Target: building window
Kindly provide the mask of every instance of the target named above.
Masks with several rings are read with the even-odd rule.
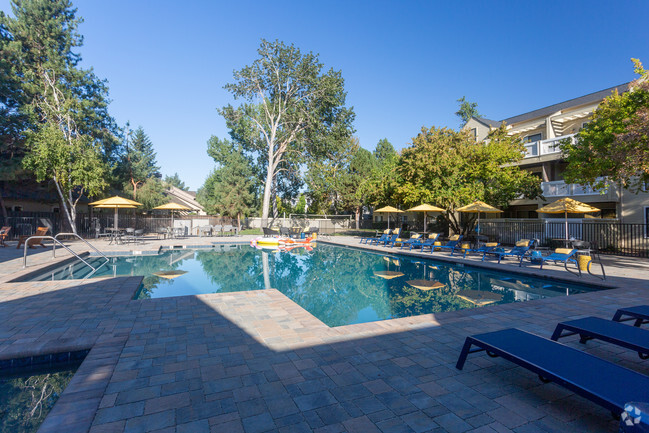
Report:
[[[477,140],[477,128],[472,128],[470,132],[471,136],[473,137],[476,142]]]
[[[540,133],[536,134],[525,137],[525,142],[530,143],[542,140],[542,135],[543,134]]]

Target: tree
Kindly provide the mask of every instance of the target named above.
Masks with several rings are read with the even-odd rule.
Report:
[[[262,206],[262,223],[267,224],[273,191],[278,174],[283,171],[296,171],[296,165],[303,163],[305,158],[321,156],[332,145],[348,138],[352,132],[351,124],[354,118],[352,109],[344,107],[346,95],[341,72],[332,70],[322,74],[323,64],[319,62],[318,56],[311,53],[303,54],[293,45],[288,46],[281,41],[269,42],[262,39],[258,52],[259,58],[234,74],[235,82],[224,86],[236,98],[246,101],[236,108],[229,105],[220,110],[235,142],[241,144],[243,152],[258,155],[259,166],[257,170],[265,176]]]
[[[357,138],[353,137],[347,143],[328,154],[326,158],[311,163],[307,175],[307,182],[312,200],[312,206],[321,208],[326,213],[338,213],[354,212],[356,217],[356,229],[360,227],[360,217],[362,213],[362,208],[366,203],[366,195],[360,190],[359,185],[371,174],[375,159],[369,151],[360,147]]]
[[[111,152],[116,141],[114,134],[114,121],[107,113],[108,93],[105,82],[98,79],[91,70],[84,70],[78,67],[81,57],[73,51],[82,45],[83,37],[76,31],[81,19],[76,18],[76,11],[68,0],[14,0],[12,6],[15,19],[2,15],[2,27],[11,37],[4,47],[12,60],[12,74],[19,78],[24,99],[20,111],[29,117],[30,128],[25,134],[28,152],[23,161],[23,165],[35,173],[37,181],[50,180],[55,186],[70,227],[75,232],[76,206],[81,196],[98,194],[106,186],[107,154]]]
[[[472,227],[473,219],[469,220],[469,224],[462,227],[454,211],[458,207],[468,204],[476,200],[482,200],[495,206],[505,207],[512,200],[523,194],[526,198],[535,198],[540,195],[540,180],[528,172],[512,164],[522,159],[524,155],[524,147],[521,139],[516,136],[508,136],[506,129],[502,126],[490,134],[485,142],[476,143],[466,132],[457,132],[447,128],[423,127],[420,133],[414,138],[411,146],[403,150],[396,169],[399,179],[393,198],[409,207],[426,202],[448,210],[442,215],[454,232],[468,232]]]
[[[364,204],[368,204],[376,206],[390,202],[394,195],[395,189],[399,182],[398,174],[396,169],[399,159],[399,155],[396,151],[391,143],[386,139],[382,139],[378,142],[373,154],[373,159],[369,166],[370,170],[369,175],[365,176],[358,187],[357,194],[362,197]]]
[[[172,176],[165,176],[164,181],[166,183],[170,185],[180,189],[184,191],[189,191],[189,187],[187,187],[183,181],[179,177],[178,173],[174,173],[174,175]]]
[[[137,200],[137,191],[139,186],[145,183],[149,179],[153,177],[160,178],[159,168],[156,161],[156,154],[153,149],[153,145],[151,141],[140,126],[133,134],[132,140],[126,142],[126,150],[124,158],[123,170],[125,170],[125,174],[132,189],[132,194],[133,200]]]
[[[563,177],[567,182],[593,185],[596,188],[606,188],[607,179],[601,181],[602,177],[620,181],[622,186],[634,192],[644,190],[649,179],[649,72],[645,70],[639,60],[633,59],[635,66],[635,72],[641,76],[631,84],[629,91],[621,95],[616,91],[604,100],[594,112],[591,119],[577,135],[573,143],[567,141],[562,144],[562,150],[568,165]]]
[[[23,158],[26,152],[24,131],[28,128],[28,116],[20,110],[21,105],[25,103],[25,96],[21,89],[20,80],[12,71],[16,66],[17,58],[12,53],[9,47],[12,39],[11,35],[6,27],[6,18],[0,10],[0,208],[6,221],[7,214],[2,195],[4,184],[8,181],[14,181],[26,178],[28,174],[23,166]]]
[[[473,117],[481,117],[477,109],[478,104],[473,102],[466,101],[464,96],[456,101],[459,103],[459,110],[455,113],[460,119],[460,129],[465,126],[468,121]]]
[[[156,177],[150,177],[143,182],[137,192],[137,201],[144,205],[138,210],[144,210],[148,211],[165,203],[167,200],[165,193],[165,186],[161,180]]]
[[[249,214],[253,209],[254,201],[255,179],[251,163],[245,156],[240,146],[234,144],[227,140],[221,140],[213,135],[208,142],[208,154],[214,159],[218,166],[206,180],[202,188],[198,191],[197,198],[206,208],[213,212],[237,218],[238,227],[241,227],[241,217]]]

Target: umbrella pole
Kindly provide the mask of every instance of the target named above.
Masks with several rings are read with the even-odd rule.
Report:
[[[426,221],[427,213],[428,212],[424,211],[424,237],[426,234],[427,226]]]
[[[115,206],[114,219],[114,228],[116,232],[118,229],[118,208],[119,207]]]
[[[568,213],[566,209],[565,214],[565,231],[566,237],[565,235],[566,243],[567,243],[569,238],[568,223]]]

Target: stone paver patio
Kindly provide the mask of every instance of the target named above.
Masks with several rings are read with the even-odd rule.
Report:
[[[90,348],[90,353],[42,426],[41,432],[223,432],[308,431],[331,432],[554,432],[615,431],[617,424],[607,411],[555,385],[541,383],[536,376],[503,360],[474,354],[460,372],[454,366],[466,335],[514,326],[549,337],[558,321],[589,315],[611,318],[617,307],[649,303],[649,260],[607,257],[608,284],[618,288],[605,291],[333,328],[327,327],[275,289],[267,290],[143,300],[131,300],[141,278],[131,277],[85,281],[6,283],[23,272],[21,251],[0,248],[0,318],[0,359]],[[581,346],[574,337],[565,343],[646,374],[648,363],[629,351],[594,341]],[[162,244],[206,244],[216,238],[193,238],[180,241],[151,241],[134,249],[155,250]],[[50,250],[30,252],[28,271],[52,262]],[[357,247],[357,238],[334,237],[326,241]],[[566,277],[566,271],[553,267],[542,275]],[[130,250],[132,246],[107,247],[104,242],[96,243],[103,250]],[[496,269],[521,270],[511,265],[495,265]],[[583,277],[583,282],[597,282],[594,277]],[[539,272],[527,266],[522,272]]]

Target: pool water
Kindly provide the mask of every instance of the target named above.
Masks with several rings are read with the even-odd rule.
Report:
[[[79,363],[72,365],[68,364],[58,367],[41,368],[37,370],[17,371],[10,373],[2,371],[0,375],[0,432],[23,433],[36,432],[77,370]]]
[[[143,285],[135,297],[139,299],[210,293],[217,293],[275,288],[329,326],[337,326],[506,303],[525,301],[548,297],[570,295],[599,289],[590,286],[559,283],[551,280],[530,278],[518,274],[487,271],[477,268],[397,255],[383,255],[356,249],[319,244],[311,251],[300,248],[288,252],[258,250],[247,245],[229,245],[200,250],[169,250],[154,256],[137,256],[115,257],[92,276],[144,276]],[[83,278],[89,270],[78,263],[44,275],[41,279]],[[99,264],[104,258],[92,257],[93,262]]]

